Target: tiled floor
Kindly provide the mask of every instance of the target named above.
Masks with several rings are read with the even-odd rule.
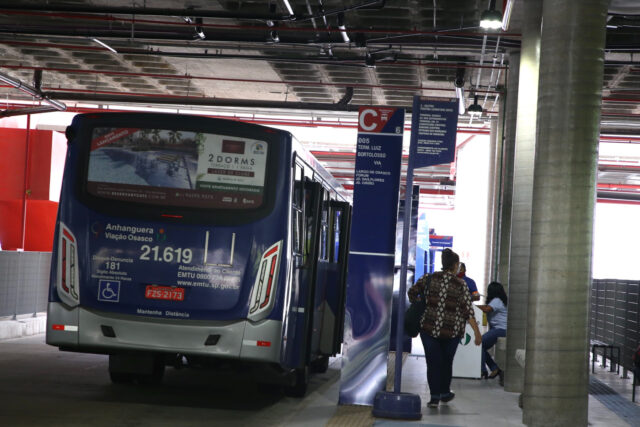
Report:
[[[44,335],[0,341],[0,426],[76,426],[109,427],[121,425],[154,426],[238,426],[363,427],[374,426],[393,427],[410,424],[421,426],[522,426],[522,412],[518,405],[518,394],[505,392],[496,380],[453,379],[453,388],[457,396],[453,401],[436,409],[425,408],[428,397],[424,356],[408,355],[403,368],[402,391],[420,394],[422,401],[422,420],[410,422],[376,419],[371,414],[371,406],[337,406],[340,381],[340,358],[332,359],[327,373],[312,376],[308,394],[304,399],[289,398],[275,391],[267,393],[248,378],[240,379],[233,372],[221,373],[184,369],[168,368],[162,385],[155,387],[140,385],[123,386],[111,384],[107,374],[108,359],[101,355],[62,352],[44,343]],[[601,382],[589,397],[589,426],[640,426],[640,416],[624,419],[617,415],[615,408],[632,409],[628,414],[640,412],[640,403],[631,404],[631,380],[596,366],[596,373],[591,377]],[[606,398],[615,398],[613,404]],[[601,400],[615,410],[609,409]]]
[[[422,400],[422,419],[418,421],[398,421],[372,418],[370,408],[338,408],[328,425],[333,426],[375,426],[394,427],[408,424],[433,427],[440,426],[500,427],[522,426],[522,411],[518,406],[518,394],[505,392],[496,380],[453,379],[452,389],[456,392],[456,398],[451,402],[436,409],[427,408],[426,403],[430,397],[426,383],[426,369],[424,357],[411,355],[406,359],[403,370],[402,391],[419,394]],[[640,426],[640,418],[625,420],[609,409],[594,396],[589,395],[589,425],[607,427]],[[594,377],[606,384],[618,393],[621,399],[631,404],[631,381],[597,366]],[[635,403],[636,409],[640,410],[640,403]]]

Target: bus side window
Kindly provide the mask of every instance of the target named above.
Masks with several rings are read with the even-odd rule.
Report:
[[[328,192],[324,192],[324,199],[322,202],[321,227],[320,234],[321,232],[320,243],[320,260],[329,261],[329,238],[330,240],[329,231],[329,209]]]
[[[342,212],[339,210],[335,210],[331,212],[333,216],[332,219],[332,229],[333,245],[331,246],[332,252],[332,262],[338,263],[339,259],[340,249],[340,221]]]
[[[293,252],[298,255],[302,255],[304,246],[304,210],[303,185],[304,169],[297,163],[294,166],[293,201],[292,210]]]
[[[305,207],[304,214],[304,220],[305,240],[303,256],[303,261],[305,266],[309,266],[308,261],[309,261],[312,250],[311,246],[314,241],[314,213],[312,210],[313,205],[312,194],[308,186],[304,192],[304,203]],[[309,177],[305,177],[305,182],[312,183],[313,181]]]

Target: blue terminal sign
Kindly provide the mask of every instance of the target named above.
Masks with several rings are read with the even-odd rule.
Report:
[[[446,236],[430,234],[429,237],[429,245],[432,247],[438,247],[443,248],[452,247],[453,237],[454,236]]]
[[[402,137],[404,126],[404,109],[371,107],[360,107],[354,183],[353,210],[348,272],[342,373],[339,400],[340,404],[372,405],[376,392],[382,390],[386,384],[387,362],[391,322],[391,305],[393,288],[396,230],[402,151]]]
[[[360,109],[359,127],[354,179],[352,234],[350,242],[351,251],[378,253],[393,253],[395,249],[395,227],[397,216],[404,115],[404,109],[364,107]]]
[[[413,169],[453,162],[455,158],[455,150],[458,115],[458,105],[457,100],[453,100],[438,98],[426,98],[415,96],[413,103],[410,155],[413,159]]]

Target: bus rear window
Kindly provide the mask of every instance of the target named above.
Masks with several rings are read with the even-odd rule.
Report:
[[[255,209],[262,206],[264,199],[268,144],[264,141],[206,133],[157,129],[115,128],[99,127],[92,130],[87,181],[88,193],[97,197],[121,201],[177,207],[216,209]]]

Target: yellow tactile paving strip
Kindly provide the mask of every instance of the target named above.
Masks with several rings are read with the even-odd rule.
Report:
[[[339,405],[336,412],[327,424],[327,427],[368,427],[373,425],[376,419],[371,413],[372,407],[359,405]],[[390,352],[388,357],[387,374],[387,383],[386,387],[388,391],[393,389],[395,374],[395,352]],[[408,353],[403,353],[403,366],[408,356]]]
[[[368,427],[374,425],[375,419],[371,413],[372,408],[369,406],[347,405],[339,405],[336,412],[327,424],[327,427]]]

